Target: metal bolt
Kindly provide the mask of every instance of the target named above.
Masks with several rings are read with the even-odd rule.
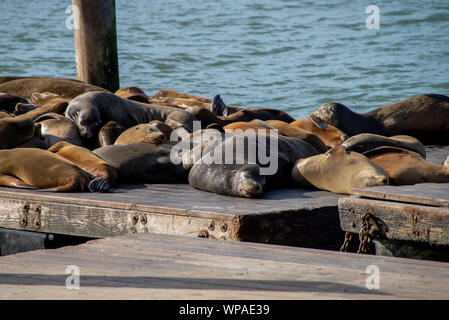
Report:
[[[20,223],[22,226],[26,226],[28,221],[27,222],[27,218],[26,214],[22,214],[20,218]]]
[[[141,232],[147,233],[148,231],[149,230],[145,227],[143,228],[142,228]]]
[[[213,220],[209,222],[208,227],[209,230],[212,231],[215,229],[215,223]]]
[[[137,231],[135,227],[131,227],[129,231],[132,235],[133,234],[137,233]]]
[[[223,233],[227,231],[227,225],[224,221],[221,225],[221,230]]]
[[[39,206],[35,208],[35,214],[38,215],[41,213],[41,207]]]
[[[136,225],[135,224],[137,223],[139,219],[137,215],[132,215],[131,218],[132,224]]]
[[[34,228],[39,229],[41,225],[41,223],[40,218],[36,217],[33,222],[33,224]]]
[[[139,219],[141,224],[144,225],[147,223],[147,219],[146,215],[142,214]]]

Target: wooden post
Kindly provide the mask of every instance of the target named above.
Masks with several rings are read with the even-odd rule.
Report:
[[[116,25],[115,4],[115,0],[73,0],[73,5],[77,8],[79,27],[74,29],[77,72],[78,79],[85,82],[102,87],[114,92],[119,88],[119,77],[117,47]]]

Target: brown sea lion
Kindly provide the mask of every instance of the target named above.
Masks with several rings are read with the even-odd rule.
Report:
[[[76,146],[66,142],[59,142],[48,149],[48,151],[52,152],[58,155],[76,165],[80,168],[86,171],[95,177],[89,184],[89,188],[91,191],[104,192],[115,186],[117,179],[117,171],[102,159],[84,147]]]
[[[39,77],[19,77],[18,79],[5,82],[0,85],[0,92],[8,93],[28,99],[31,98],[32,92],[51,92],[59,95],[65,98],[72,99],[83,93],[91,91],[97,91],[108,92],[106,89],[96,86],[74,79],[40,77]]]
[[[301,139],[307,142],[313,146],[321,153],[327,152],[328,148],[324,142],[315,134],[300,128],[279,120],[269,120],[265,122],[278,130],[280,134],[293,138]]]
[[[116,140],[114,144],[119,145],[123,144],[144,143],[149,143],[160,144],[166,142],[169,138],[170,140],[171,128],[163,122],[156,120],[154,120],[147,124],[140,124],[132,127],[124,131]]]
[[[19,145],[34,136],[35,132],[35,125],[33,119],[25,115],[19,115],[21,116],[0,119],[0,149],[14,148],[15,146]]]
[[[411,185],[421,183],[449,183],[449,167],[446,165],[438,165],[424,160],[420,154],[402,148],[392,147],[380,147],[364,153],[374,164],[382,168],[388,174],[391,185]]]
[[[107,123],[99,130],[98,137],[100,147],[108,145],[113,145],[118,137],[124,132],[127,128],[123,126],[119,123],[115,121],[110,121]]]
[[[291,122],[290,125],[291,125],[310,132],[316,135],[330,148],[335,147],[333,146],[341,145],[348,137],[346,134],[337,128],[331,125],[327,126],[326,130],[324,130],[318,126],[313,122],[309,119],[301,119]]]
[[[137,87],[131,86],[127,86],[129,87],[124,87],[117,90],[114,94],[122,98],[140,102],[145,103],[150,103],[151,101],[149,97],[147,96],[143,90]]]
[[[15,107],[17,103],[30,103],[27,99],[14,95],[6,93],[0,93],[0,110],[6,111],[6,112],[10,113],[14,112]]]
[[[88,174],[77,166],[57,155],[45,150],[30,148],[19,148],[21,149],[4,150],[0,150],[0,186],[20,188],[39,188],[51,191],[69,192],[78,190],[83,191],[87,191],[90,182],[90,178]]]
[[[193,130],[193,123],[196,119],[192,115],[185,111],[177,108],[151,105],[121,98],[111,93],[103,92],[88,92],[77,97],[71,101],[65,113],[68,118],[75,122],[79,129],[81,136],[89,138],[95,135],[101,127],[103,123],[110,121],[117,121],[127,128],[143,123],[147,123],[153,120],[159,120],[165,122],[174,129],[181,127],[190,132]]]
[[[44,106],[62,102],[70,102],[71,100],[72,99],[65,98],[57,94],[50,92],[33,92],[31,96],[31,102],[41,107]]]
[[[97,155],[117,170],[119,183],[187,183],[187,171],[183,168],[182,163],[176,164],[171,161],[171,150],[173,146],[168,144],[163,144],[137,143],[139,144],[115,145],[111,145],[99,148],[92,152]]]
[[[208,103],[210,106],[211,100],[209,99],[204,97],[177,92],[177,91],[169,89],[162,89],[152,96],[151,100],[161,100],[165,98],[175,98],[190,99],[199,101],[204,103]]]
[[[333,125],[340,129],[351,136],[362,133],[371,133],[389,136],[396,135],[407,135],[415,137],[424,143],[430,143],[434,144],[441,143],[445,144],[449,143],[449,97],[437,94],[426,94],[417,96],[391,104],[380,107],[369,112],[360,114],[339,103],[328,103],[321,106],[311,116],[317,121]]]
[[[257,120],[255,122],[254,120],[249,122],[239,121],[231,123],[223,127],[224,131],[231,134],[238,133],[246,132],[250,130],[255,133],[259,133],[268,134],[273,133],[271,132],[272,130],[274,134],[278,134],[275,128],[271,126],[263,121],[255,119]]]
[[[419,153],[422,157],[426,158],[426,151],[424,147],[420,141],[410,136],[402,135],[387,137],[379,135],[371,134],[359,134],[349,138],[342,144],[347,150],[356,152],[361,153],[384,146],[388,146],[397,147],[410,150]]]
[[[318,189],[330,191],[336,193],[351,194],[353,188],[388,184],[389,181],[387,173],[381,168],[372,163],[368,158],[358,153],[347,151],[343,146],[336,146],[325,153],[305,159],[301,159],[296,162],[291,173],[295,184],[302,187],[314,187]]]

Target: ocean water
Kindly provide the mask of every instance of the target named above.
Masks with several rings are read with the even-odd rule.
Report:
[[[178,0],[116,0],[120,86],[136,85],[151,95],[164,87],[209,98],[219,93],[227,104],[248,107],[268,107],[282,109],[297,118],[305,117],[324,102],[338,101],[360,112],[423,93],[449,94],[449,0],[373,1],[350,1],[336,0],[314,1],[272,0],[210,0],[206,1]],[[76,77],[73,31],[66,27],[68,1],[55,0],[25,1],[0,0],[0,75],[41,75],[59,77]],[[373,12],[364,12],[370,4],[379,7],[379,29],[367,29],[366,20]]]

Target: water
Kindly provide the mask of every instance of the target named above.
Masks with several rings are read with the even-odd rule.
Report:
[[[269,107],[283,109],[296,118],[304,117],[324,102],[339,101],[358,111],[364,111],[418,94],[427,93],[449,94],[449,0],[420,1],[346,1],[342,0],[310,1],[269,0],[247,1],[225,0],[220,1],[164,0],[116,0],[120,80],[121,86],[135,85],[151,95],[164,87],[209,98],[219,93],[227,104],[251,107]],[[0,0],[0,75],[45,75],[57,77],[76,77],[73,31],[66,28],[68,0],[13,1]],[[369,14],[365,13],[365,8],[373,3],[380,8],[380,29],[367,29],[365,22]]]

